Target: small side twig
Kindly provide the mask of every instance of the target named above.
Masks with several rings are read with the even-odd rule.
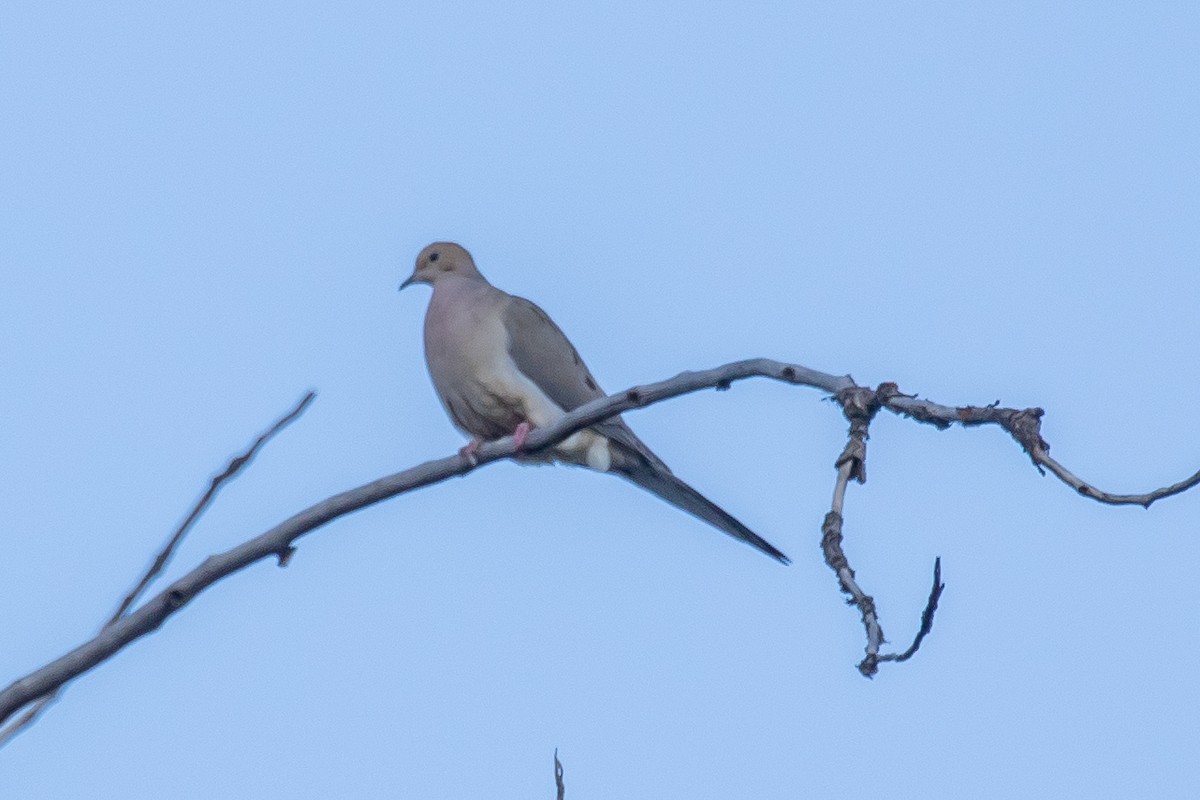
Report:
[[[259,436],[245,452],[232,458],[224,470],[212,478],[208,488],[166,543],[142,578],[123,600],[103,627],[108,627],[122,617],[166,566],[186,534],[211,503],[220,489],[250,463],[264,445],[280,431],[300,416],[316,396],[315,391],[308,391],[291,410],[277,420],[272,426]],[[287,559],[281,554],[281,566],[286,565]]]
[[[564,773],[562,764],[558,757],[557,747],[554,752],[554,770],[557,793],[557,800],[564,800],[565,794]]]
[[[880,623],[874,599],[861,588],[842,547],[845,493],[851,479],[864,483],[866,478],[865,462],[869,425],[876,413],[899,393],[895,384],[886,383],[873,390],[857,386],[839,391],[835,396],[850,424],[847,444],[834,465],[838,470],[831,509],[823,521],[821,545],[826,564],[835,572],[842,592],[849,596],[848,603],[859,608],[867,636],[866,655],[857,668],[866,677],[871,678],[878,672],[878,663],[886,661],[900,662],[911,658],[931,629],[938,600],[944,587],[940,579],[940,557],[935,563],[934,586],[923,614],[921,627],[911,647],[902,654],[881,654],[880,650],[886,639]]]
[[[999,407],[999,402],[984,406],[969,406],[951,407],[896,392],[883,406],[895,413],[944,430],[955,424],[970,427],[994,424],[1008,432],[1022,447],[1035,467],[1044,475],[1047,470],[1082,496],[1110,505],[1138,505],[1148,508],[1154,502],[1186,491],[1200,484],[1200,471],[1176,483],[1139,494],[1120,494],[1104,491],[1078,477],[1049,455],[1050,445],[1041,435],[1041,422],[1045,410],[1036,407],[1021,409]]]
[[[185,535],[211,503],[222,486],[236,476],[254,457],[269,440],[290,423],[299,417],[316,396],[315,391],[309,391],[294,407],[257,438],[245,452],[233,458],[222,472],[212,478],[209,487],[169,539],[138,583],[124,598],[113,615],[101,626],[101,634],[121,619],[169,562]],[[38,719],[43,712],[61,696],[64,686],[60,684],[52,691],[35,700],[20,716],[0,731],[0,748]],[[289,547],[278,555],[280,565],[285,566],[294,549]]]
[[[60,697],[61,688],[40,698],[30,705],[28,709],[0,732],[0,749],[21,732],[33,724],[48,707]]]
[[[931,631],[935,614],[940,597],[945,588],[945,584],[941,580],[940,556],[935,559],[933,583],[927,603],[922,615],[920,627],[910,647],[902,653],[881,655],[877,660],[881,662],[885,661],[902,662],[912,657],[917,651],[926,635]]]
[[[1077,477],[1049,455],[1045,450],[1033,452],[1032,457],[1036,463],[1050,470],[1055,476],[1074,489],[1081,495],[1105,504],[1114,505],[1139,505],[1147,509],[1155,501],[1184,492],[1200,484],[1200,471],[1177,483],[1142,494],[1115,494],[1101,490]]]
[[[849,598],[848,602],[859,608],[867,635],[866,656],[857,668],[867,677],[873,676],[877,670],[879,650],[885,640],[873,598],[860,587],[842,547],[843,535],[843,511],[846,488],[852,478],[861,483],[865,482],[866,441],[870,422],[881,406],[878,393],[856,386],[838,392],[835,396],[850,424],[850,428],[847,444],[835,463],[838,472],[830,511],[826,516],[822,525],[821,547],[827,565],[835,572],[841,589]]]
[[[835,492],[834,509],[827,514],[823,523],[821,545],[826,563],[836,573],[841,591],[850,597],[847,602],[859,608],[867,635],[866,657],[857,667],[867,677],[872,677],[877,670],[878,652],[885,638],[879,622],[873,598],[865,593],[856,581],[855,575],[842,548],[843,534],[842,535],[843,519],[840,509],[842,496],[849,481],[851,470],[847,462],[839,471]]]

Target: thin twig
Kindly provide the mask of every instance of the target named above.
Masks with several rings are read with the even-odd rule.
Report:
[[[982,407],[974,406],[948,407],[914,397],[898,394],[883,405],[890,411],[944,429],[956,423],[967,427],[994,424],[1004,429],[1022,446],[1036,468],[1044,474],[1044,467],[1081,495],[1110,505],[1140,505],[1146,508],[1158,500],[1184,492],[1200,484],[1200,471],[1179,482],[1139,494],[1118,494],[1104,491],[1079,478],[1049,455],[1050,445],[1041,435],[1041,420],[1045,412],[1040,408],[1017,409],[1000,407],[997,403]]]
[[[554,752],[554,769],[557,794],[557,800],[564,800],[565,794],[565,790],[563,766],[558,757],[557,747]]]
[[[1102,503],[1113,505],[1139,505],[1147,509],[1155,501],[1184,492],[1200,483],[1200,471],[1180,482],[1142,494],[1128,495],[1113,494],[1096,488],[1075,476],[1043,450],[1037,450],[1032,454],[1035,461],[1048,469],[1065,483],[1073,488],[1080,494]]]
[[[849,598],[847,602],[859,608],[867,636],[866,657],[857,667],[865,676],[872,677],[877,670],[878,652],[885,639],[878,617],[873,598],[865,593],[859,585],[842,547],[843,535],[843,518],[840,511],[831,510],[826,516],[822,526],[821,548],[826,562],[836,575],[841,589]],[[835,491],[835,498],[843,494],[850,477],[851,469],[848,461],[840,467]]]
[[[935,614],[941,595],[945,588],[945,584],[941,580],[940,556],[935,559],[933,583],[927,603],[922,615],[920,627],[910,647],[901,654],[886,654],[879,657],[877,661],[884,661],[903,662],[912,657],[917,651],[926,635],[931,631]]]
[[[257,438],[253,444],[242,454],[231,459],[225,470],[211,479],[210,486],[167,542],[145,574],[123,600],[115,612],[101,628],[102,632],[122,617],[146,588],[165,567],[186,534],[210,504],[221,487],[239,473],[271,438],[302,414],[315,397],[315,391],[309,391],[294,407]],[[66,682],[45,695],[35,700],[24,713],[0,732],[0,748],[39,718],[42,713],[58,699]],[[280,564],[285,565],[290,551],[285,555],[280,554]]]
[[[186,534],[211,503],[220,489],[250,463],[264,445],[281,430],[300,416],[317,395],[314,391],[308,391],[292,409],[276,421],[270,428],[260,435],[245,452],[232,458],[221,473],[212,477],[208,488],[164,546],[152,564],[137,584],[122,601],[106,625],[110,625],[123,616],[147,587],[163,570]]]
[[[847,444],[835,464],[838,471],[830,512],[826,516],[822,526],[821,548],[827,565],[834,571],[842,591],[849,596],[848,602],[858,608],[867,634],[866,655],[858,667],[863,676],[871,677],[876,673],[880,647],[885,640],[873,598],[860,587],[842,547],[843,535],[845,493],[852,478],[863,484],[866,479],[866,444],[870,422],[881,406],[881,402],[892,390],[891,384],[874,391],[859,387],[844,389],[835,396],[850,424]]]
[[[59,698],[61,692],[61,688],[49,694],[38,699],[27,708],[25,712],[0,732],[0,749],[12,739],[35,722],[45,710]]]

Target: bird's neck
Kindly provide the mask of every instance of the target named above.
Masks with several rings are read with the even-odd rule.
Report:
[[[492,306],[492,295],[499,295],[498,291],[481,277],[473,276],[445,275],[439,278],[433,287],[433,292],[427,312],[427,322],[437,320],[446,325],[455,326],[462,323],[461,317],[465,314],[477,313]]]

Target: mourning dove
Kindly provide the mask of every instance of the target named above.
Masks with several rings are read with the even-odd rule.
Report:
[[[456,243],[438,242],[425,247],[418,256],[413,274],[399,286],[401,290],[414,283],[428,283],[433,289],[424,324],[425,358],[434,387],[454,424],[472,439],[462,452],[468,457],[481,442],[513,435],[519,449],[531,428],[549,425],[568,412],[605,395],[566,336],[541,308],[529,301],[495,288],[480,274],[469,252]],[[546,451],[519,456],[525,461],[557,461],[615,473],[787,565],[788,557],[676,476],[618,416],[576,433]]]

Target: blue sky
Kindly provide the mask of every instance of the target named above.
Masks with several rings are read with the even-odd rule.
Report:
[[[212,4],[10,4],[0,11],[0,470],[1,675],[13,680],[89,637],[224,461],[311,387],[320,397],[215,504],[170,566],[174,576],[328,495],[459,448],[426,377],[419,340],[426,290],[395,293],[420,247],[437,238],[462,241],[494,284],[536,300],[561,323],[609,391],[740,358],[765,355],[958,404],[1042,405],[1053,455],[1105,489],[1140,492],[1200,468],[1196,349],[1200,251],[1200,13],[1193,4],[607,4]],[[938,431],[886,416],[873,425],[866,485],[849,491],[845,548],[897,646],[912,637],[937,554],[948,586],[933,634],[915,660],[865,681],[855,670],[864,637],[817,548],[846,426],[817,393],[758,381],[645,409],[627,419],[672,468],[795,559],[786,569],[621,481],[578,470],[497,465],[345,518],[303,540],[290,568],[258,565],[214,587],[163,628],[73,684],[46,717],[0,753],[0,795],[16,798],[552,797],[552,750],[564,759],[569,798],[784,798],[887,793],[890,797],[1182,797],[1198,793],[1195,596],[1200,493],[1169,499],[1151,509],[1099,507],[1038,473],[999,430]]]

